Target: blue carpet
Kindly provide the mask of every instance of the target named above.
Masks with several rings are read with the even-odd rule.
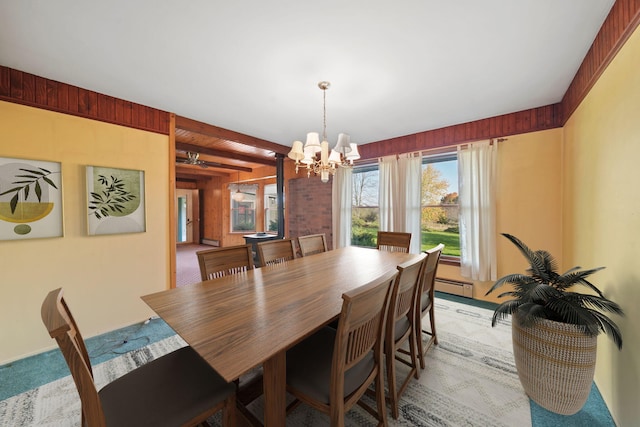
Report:
[[[569,416],[560,415],[547,410],[530,400],[532,427],[582,427],[586,426],[593,427],[615,427],[615,423],[594,382],[589,397],[584,407],[576,414]],[[492,310],[496,308],[498,304],[485,301],[481,301],[455,295],[438,292],[436,292],[436,297]]]
[[[56,349],[25,358],[0,366],[0,401],[56,380],[70,374],[69,369],[59,349]],[[84,340],[93,366],[128,352],[176,334],[165,322],[155,317],[146,323],[139,323]]]
[[[612,418],[594,382],[589,397],[584,407],[578,413],[568,416],[559,415],[551,412],[541,407],[534,402],[530,400],[532,423],[532,427],[545,427],[558,426],[569,427],[600,426],[615,427],[615,423]]]
[[[0,366],[0,401],[63,377],[69,375],[69,371],[59,349],[49,351]],[[155,318],[148,322],[136,324],[85,340],[93,366],[125,353],[176,334],[163,320]],[[532,427],[584,427],[616,427],[614,422],[595,384],[593,384],[589,398],[583,409],[573,416],[559,415],[548,411],[530,400]],[[493,310],[498,304],[437,292],[436,297]]]

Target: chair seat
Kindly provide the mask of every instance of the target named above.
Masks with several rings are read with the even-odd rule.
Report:
[[[336,335],[336,330],[330,327],[325,327],[315,334],[294,347],[287,352],[287,383],[294,388],[318,401],[329,404],[330,385],[333,353]],[[345,372],[344,385],[344,395],[348,396],[360,387],[374,368],[374,360],[373,351],[350,369]]]
[[[235,392],[234,383],[228,383],[213,370],[192,348],[187,346],[152,361],[128,373],[105,386],[99,393],[108,426],[120,427],[149,425],[154,427],[165,426],[179,426],[205,412]]]
[[[423,292],[421,298],[421,311],[424,311],[432,302],[430,295],[426,292]]]
[[[394,338],[396,341],[403,337],[412,326],[412,324],[408,318],[404,317],[396,322],[394,328]]]

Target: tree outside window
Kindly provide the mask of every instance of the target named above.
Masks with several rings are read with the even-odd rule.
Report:
[[[379,175],[377,164],[376,166],[354,169],[352,181],[353,188],[352,215],[352,235],[351,244],[355,246],[374,247],[376,246],[377,233],[379,226],[378,189]]]
[[[457,159],[455,152],[444,155],[434,156],[427,156],[423,158],[421,193],[421,250],[425,250],[433,247],[440,243],[446,244],[442,256],[460,257],[460,251],[458,220],[458,182]],[[352,245],[370,247],[376,247],[377,233],[379,229],[379,210],[378,197],[379,175],[377,164],[353,169],[353,178],[352,223]]]
[[[441,243],[446,244],[442,256],[449,256],[460,257],[460,249],[458,219],[459,210],[458,201],[458,185],[457,158],[455,154],[444,155],[446,156],[430,157],[423,158],[421,205],[422,203],[421,224],[421,250],[429,249]]]

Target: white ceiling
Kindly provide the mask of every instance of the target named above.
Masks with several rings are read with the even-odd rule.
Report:
[[[322,132],[322,91],[316,86],[321,79],[332,82],[327,94],[327,131],[331,142],[336,140],[338,131],[350,134],[353,142],[366,143],[559,102],[615,0],[397,0],[327,0],[323,2],[247,0],[115,0],[103,1],[69,0],[0,0],[0,61],[2,65],[171,112],[189,118],[286,145],[312,131]]]

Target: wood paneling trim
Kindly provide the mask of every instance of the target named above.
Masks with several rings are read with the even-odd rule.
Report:
[[[640,23],[640,0],[617,0],[610,11],[593,43],[562,100],[562,118],[561,125],[564,125],[612,60],[623,45]]]
[[[560,103],[433,130],[363,145],[359,147],[361,158],[365,160],[383,156],[442,147],[479,140],[562,127],[621,48],[640,23],[640,0],[617,0],[605,20],[577,73]]]
[[[176,181],[175,143],[175,114],[169,114],[170,125],[168,155],[169,161],[168,167],[169,169],[169,231],[169,246],[170,250],[169,261],[169,288],[176,288],[177,267],[176,262],[177,262],[176,255],[177,236]],[[196,243],[200,243],[198,240]]]
[[[359,146],[359,151],[363,160],[390,155],[431,149],[444,147],[473,141],[544,130],[560,127],[560,103],[503,115],[432,130],[376,142]]]
[[[187,130],[204,135],[225,140],[237,142],[250,146],[271,151],[282,154],[287,155],[291,148],[272,142],[226,129],[211,125],[191,119],[179,116],[176,116],[176,128]]]
[[[27,73],[0,65],[0,100],[17,103],[58,112],[149,131],[169,135],[170,120],[169,113],[145,106],[126,101]]]

